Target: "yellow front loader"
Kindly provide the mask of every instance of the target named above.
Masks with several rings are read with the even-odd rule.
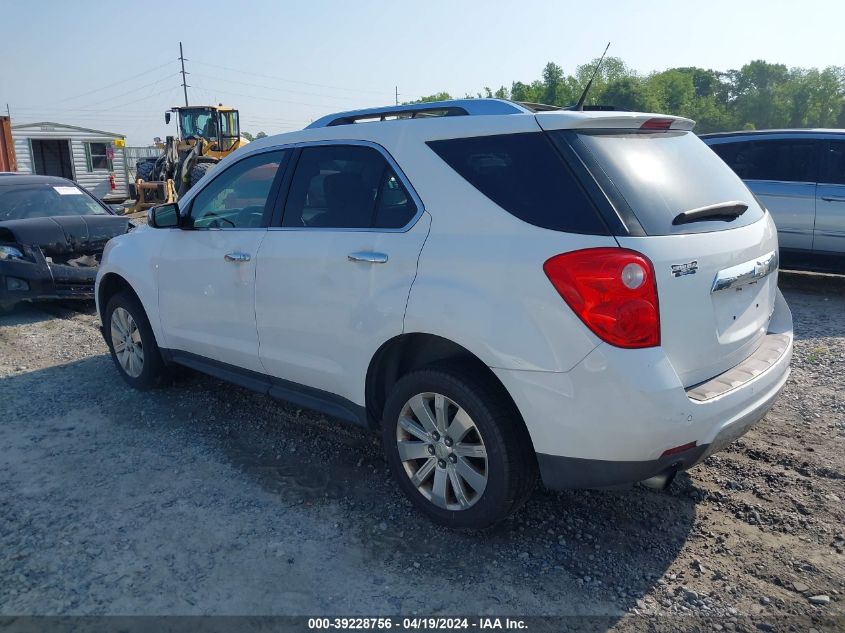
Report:
[[[217,106],[195,106],[175,107],[165,113],[165,123],[170,124],[172,112],[177,114],[177,135],[166,137],[163,155],[138,162],[136,173],[136,202],[126,213],[135,213],[159,204],[176,201],[221,160],[250,141],[240,135],[238,110],[218,104]]]

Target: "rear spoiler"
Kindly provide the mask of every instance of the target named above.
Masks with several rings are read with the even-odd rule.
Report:
[[[537,121],[544,130],[566,129],[631,129],[654,130],[680,130],[687,131],[692,130],[696,122],[687,118],[661,114],[611,111],[591,111],[587,112],[571,111],[555,111],[553,112],[539,112],[535,114]]]

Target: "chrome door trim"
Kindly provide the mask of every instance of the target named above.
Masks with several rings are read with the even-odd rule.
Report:
[[[251,261],[251,255],[247,253],[239,251],[224,254],[224,260],[228,262],[237,263],[243,263]]]
[[[386,263],[388,260],[388,255],[384,253],[364,251],[349,253],[347,257],[349,261],[357,262],[376,263]]]
[[[768,275],[778,268],[779,259],[777,251],[771,251],[763,256],[722,270],[717,273],[711,288],[711,294],[737,286],[754,282]]]

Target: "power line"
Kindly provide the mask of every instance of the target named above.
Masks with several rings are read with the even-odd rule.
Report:
[[[177,60],[171,60],[130,77],[107,85],[100,88],[98,88],[73,96],[57,100],[55,103],[62,103],[105,90],[110,88],[133,80],[137,78],[160,69]]]
[[[272,98],[240,93],[228,90],[222,90],[213,86],[212,91],[225,94],[229,94],[236,97],[248,99],[256,99],[266,101],[289,104],[296,105],[301,105],[320,108],[335,107],[325,104],[320,104]]]
[[[120,108],[122,104],[118,104],[107,108],[91,109],[86,110],[70,108],[55,109],[47,108],[17,108],[15,109],[30,113],[26,116],[36,116],[37,113],[43,113],[38,115],[57,113],[63,113],[81,118],[100,117],[103,113],[112,112]],[[144,96],[138,98],[139,102],[167,93],[172,94],[175,90],[177,86],[172,86],[160,91]],[[134,115],[127,115],[119,113],[114,116],[126,116],[131,117]],[[159,80],[152,83],[158,83],[163,80]]]
[[[113,100],[120,99],[127,95],[135,93],[163,82],[171,78],[180,74],[178,71],[164,76],[154,81],[137,87],[125,92],[102,99],[99,103],[115,101]],[[106,108],[109,110],[121,106],[115,106],[111,108]],[[139,99],[143,99],[147,97],[142,97]]]
[[[337,97],[329,95],[295,90],[273,86],[268,86],[219,77],[215,77],[201,73],[193,73],[195,77],[203,77],[208,79],[219,80],[227,83],[243,85],[249,87],[271,90],[294,93],[295,94],[299,94],[343,101],[347,99],[343,97]]]
[[[266,74],[258,73],[235,68],[206,63],[207,62],[194,61],[194,63],[219,69],[237,73],[256,76],[285,82],[324,88],[332,90],[342,90],[361,93],[369,93],[385,95],[390,93],[384,90],[378,90],[359,88],[349,88],[309,82],[294,80]]]

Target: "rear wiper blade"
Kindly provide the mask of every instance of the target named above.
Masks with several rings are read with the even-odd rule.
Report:
[[[672,222],[673,225],[678,225],[701,221],[718,220],[729,222],[741,216],[748,208],[748,204],[737,201],[728,201],[698,208],[682,212],[675,217]]]

